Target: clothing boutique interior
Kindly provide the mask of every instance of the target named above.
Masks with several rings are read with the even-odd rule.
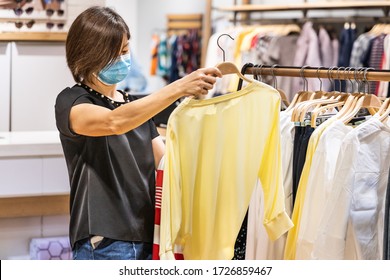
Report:
[[[131,68],[126,78],[117,85],[118,89],[141,99],[200,68],[217,67],[223,75],[202,98],[183,97],[177,100],[152,118],[166,146],[164,161],[157,169],[154,208],[153,259],[256,260],[389,260],[390,150],[390,17],[390,1],[305,0],[39,0],[0,0],[0,260],[64,260],[73,259],[69,236],[70,210],[70,179],[56,123],[54,106],[58,93],[76,84],[67,65],[65,46],[69,29],[78,15],[91,6],[110,7],[123,17],[130,30]]]

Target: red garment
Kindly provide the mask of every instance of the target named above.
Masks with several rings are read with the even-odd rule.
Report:
[[[160,232],[160,225],[161,211],[162,193],[163,171],[164,170],[157,170],[156,176],[156,180],[155,203],[155,210],[154,235],[153,246],[152,259],[155,260],[160,260],[159,256]],[[175,247],[174,251],[174,255],[176,260],[184,260],[184,256],[180,249]]]

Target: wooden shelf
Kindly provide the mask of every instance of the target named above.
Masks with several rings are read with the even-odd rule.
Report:
[[[201,30],[202,28],[203,16],[202,14],[168,14],[167,17],[167,29],[170,30],[181,30],[196,29]]]
[[[167,17],[168,21],[173,21],[177,20],[182,21],[202,21],[203,15],[201,14],[168,14]]]
[[[347,10],[356,9],[384,9],[388,13],[390,6],[390,1],[353,1],[349,2],[326,2],[306,3],[296,4],[274,5],[253,5],[249,4],[245,5],[240,5],[221,7],[216,7],[215,9],[220,11],[229,12],[261,12],[284,11],[295,11],[299,10],[303,11],[314,10],[336,10],[349,9]]]
[[[64,42],[66,41],[67,33],[65,32],[12,32],[4,32],[0,33],[0,41],[38,41],[59,42]]]
[[[186,30],[191,29],[201,29],[202,27],[202,22],[193,22],[181,21],[177,21],[175,22],[170,22],[167,24],[168,30],[178,29],[182,29]]]
[[[69,214],[69,197],[68,193],[63,195],[56,195],[34,196],[12,197],[0,197],[0,218],[30,217],[38,216],[64,215]]]

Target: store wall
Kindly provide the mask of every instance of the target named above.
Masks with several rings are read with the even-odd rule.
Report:
[[[22,43],[5,42],[0,44],[0,131],[14,131],[26,130],[30,131],[41,130],[56,130],[54,116],[54,99],[61,89],[74,83],[66,64],[65,57],[65,43],[36,42]],[[29,158],[17,157],[19,162],[15,167],[12,159],[5,159],[0,162],[3,178],[1,185],[3,195],[27,195],[41,192],[43,188],[49,188],[53,192],[61,192],[69,190],[66,166],[63,158]],[[69,215],[54,216],[19,218],[0,218],[0,259],[29,259],[29,245],[31,238],[41,237],[64,236],[68,235]],[[77,15],[92,5],[105,5],[105,0],[90,0],[86,1],[68,0],[68,10],[69,22],[73,21]],[[18,171],[19,177],[12,176],[7,170]],[[47,174],[61,174],[61,176],[45,176],[45,169]],[[11,189],[11,185],[17,187]]]
[[[3,42],[0,47],[0,73],[2,78],[0,84],[0,131],[22,131],[55,130],[54,104],[57,94],[67,86],[71,86],[74,82],[70,72],[67,67],[65,57],[65,43],[41,42]],[[68,25],[74,20],[76,16],[88,7],[94,5],[105,5],[105,0],[84,1],[68,0]]]
[[[11,131],[52,130],[56,129],[55,123],[54,108],[55,99],[58,93],[68,86],[71,86],[74,82],[70,72],[67,67],[65,57],[65,43],[42,42],[19,42],[8,44],[11,45],[11,61]]]
[[[1,76],[0,83],[0,131],[9,131],[10,113],[10,82],[9,84],[10,78],[11,56],[10,45],[2,42],[0,45],[0,78]]]
[[[134,53],[138,53],[138,46],[137,41],[139,32],[138,27],[139,14],[138,10],[138,6],[139,6],[138,2],[142,2],[144,1],[132,0],[106,0],[105,6],[112,8],[121,15],[129,27],[131,35],[130,45],[131,49]]]

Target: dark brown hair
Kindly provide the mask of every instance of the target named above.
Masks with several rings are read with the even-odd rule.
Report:
[[[87,9],[78,16],[72,24],[67,35],[66,46],[66,57],[68,66],[76,82],[84,81],[91,82],[92,73],[97,73],[107,65],[115,60],[121,52],[124,34],[130,40],[130,34],[129,29],[122,17],[113,10],[109,8],[96,6]]]

